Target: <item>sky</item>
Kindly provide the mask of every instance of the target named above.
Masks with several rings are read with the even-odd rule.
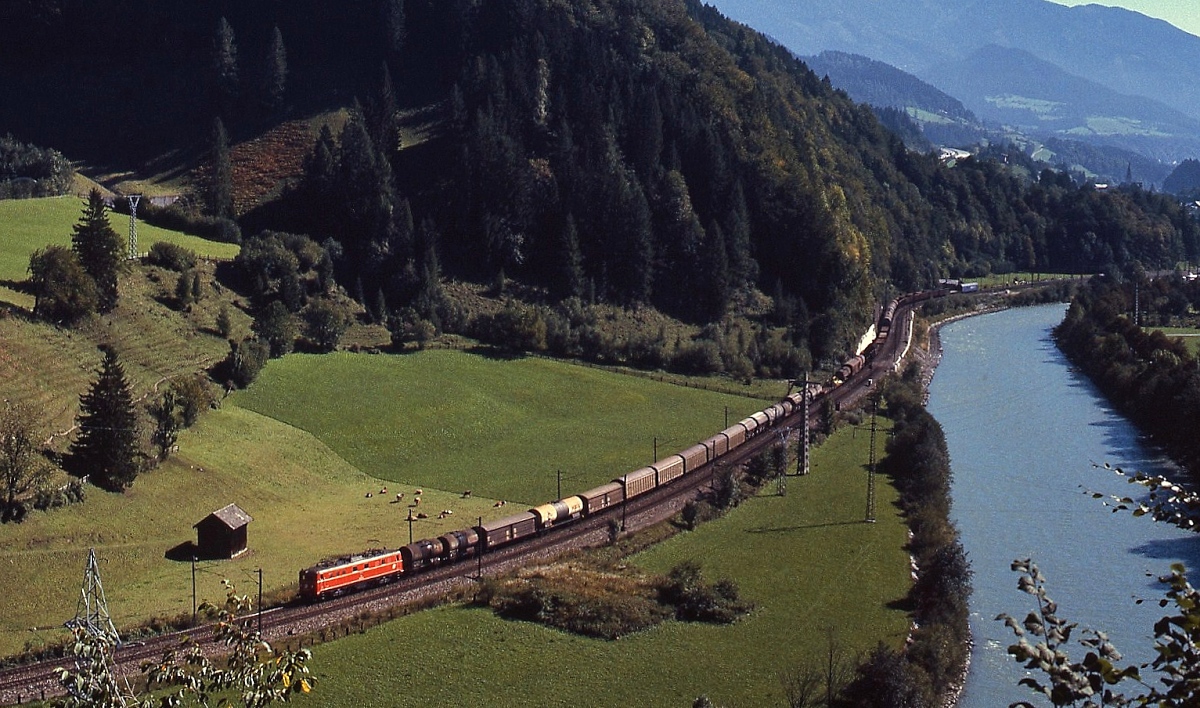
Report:
[[[1167,21],[1179,28],[1196,35],[1200,36],[1200,4],[1195,0],[1051,0],[1059,4],[1070,6],[1094,4],[1124,8]]]

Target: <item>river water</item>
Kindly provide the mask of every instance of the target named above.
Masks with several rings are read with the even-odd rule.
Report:
[[[1171,562],[1182,561],[1191,569],[1200,569],[1200,537],[1126,513],[1115,514],[1083,490],[1138,496],[1139,489],[1108,471],[1092,467],[1094,462],[1154,473],[1167,472],[1169,463],[1142,445],[1136,430],[1113,410],[1085,377],[1072,368],[1050,339],[1050,330],[1063,319],[1064,304],[1011,310],[962,320],[942,328],[943,357],[931,384],[928,408],[944,428],[953,468],[953,516],[974,571],[971,622],[975,642],[970,673],[959,706],[963,708],[995,708],[1019,700],[1050,706],[1018,683],[1025,672],[1005,651],[1015,640],[1009,629],[993,619],[1003,611],[1020,620],[1036,606],[1033,597],[1017,591],[1018,575],[1009,569],[1012,559],[1032,557],[1047,577],[1050,596],[1059,603],[1059,615],[1080,625],[1106,631],[1128,662],[1146,662],[1153,657],[1152,623],[1165,612],[1156,603],[1164,595],[1156,577],[1168,572]],[[1070,656],[1081,661],[1086,650],[1073,644]],[[1154,600],[1138,606],[1136,598]]]

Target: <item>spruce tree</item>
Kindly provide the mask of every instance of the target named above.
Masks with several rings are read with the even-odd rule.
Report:
[[[104,358],[96,380],[87,393],[80,396],[80,413],[76,419],[80,432],[71,447],[72,465],[78,473],[88,475],[95,485],[118,493],[131,486],[139,471],[137,416],[129,383],[115,350],[107,346],[103,348]]]
[[[226,115],[230,115],[238,99],[240,81],[237,57],[237,47],[233,29],[225,17],[220,17],[213,44],[213,79],[217,103]]]
[[[365,124],[361,109],[352,109],[350,119],[342,130],[337,154],[336,193],[346,216],[338,226],[339,237],[350,258],[362,258],[370,252],[372,246],[389,244],[392,233],[392,215],[395,204],[395,195],[390,164],[377,151]]]
[[[406,20],[404,6],[404,0],[382,0],[381,13],[381,26],[385,51],[390,54],[395,54],[400,52],[403,46],[406,34]]]
[[[379,88],[375,95],[370,98],[364,109],[364,119],[373,142],[382,157],[386,158],[401,148],[397,119],[398,115],[398,103],[395,95],[394,86],[388,65],[385,61],[382,65]]]
[[[700,276],[696,281],[700,287],[699,297],[700,303],[699,314],[709,320],[718,320],[723,316],[729,304],[731,296],[731,289],[726,239],[719,225],[713,222],[707,231],[704,245],[700,253]]]
[[[584,273],[582,265],[582,259],[576,226],[572,216],[568,215],[563,229],[560,235],[560,239],[557,263],[559,271],[554,290],[555,294],[561,298],[574,297],[581,297],[584,293]]]
[[[287,55],[281,32],[277,26],[273,28],[271,42],[266,55],[263,73],[263,87],[260,99],[269,112],[278,111],[284,103],[288,70]]]
[[[210,171],[206,194],[210,213],[215,216],[230,219],[234,219],[233,188],[233,175],[232,160],[228,136],[221,118],[215,118],[214,122],[210,150]]]
[[[116,306],[118,298],[118,272],[121,264],[123,244],[119,236],[108,221],[106,205],[98,189],[92,189],[79,221],[73,228],[72,247],[84,269],[95,283],[98,299],[98,309],[102,312],[109,312]]]

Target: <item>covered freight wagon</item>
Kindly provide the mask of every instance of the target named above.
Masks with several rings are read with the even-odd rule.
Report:
[[[656,486],[657,471],[652,467],[645,467],[628,474],[615,480],[621,482],[625,488],[625,498],[631,498],[651,490]]]
[[[624,486],[619,482],[615,481],[584,492],[579,495],[583,501],[585,514],[590,515],[608,507],[624,501]]]
[[[679,454],[674,454],[655,463],[652,467],[657,473],[657,485],[664,485],[683,475],[685,470],[683,458]]]
[[[684,473],[691,473],[711,460],[715,458],[708,446],[704,443],[699,443],[678,454],[683,458],[684,464]]]
[[[486,523],[476,528],[482,538],[485,549],[490,549],[534,534],[537,530],[536,522],[537,516],[530,511],[526,511]]]

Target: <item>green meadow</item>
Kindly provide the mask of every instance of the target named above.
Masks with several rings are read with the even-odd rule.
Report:
[[[588,489],[654,461],[656,438],[659,457],[685,448],[725,427],[726,409],[731,423],[767,406],[766,401],[667,385],[652,380],[535,357],[504,360],[443,350],[432,350],[407,355],[381,356],[347,354],[290,356],[269,366],[256,383],[233,399],[243,406],[312,434],[354,466],[379,479],[417,484],[530,504],[551,500],[557,493],[558,470],[562,472],[563,495]]]
[[[20,282],[27,277],[29,258],[34,251],[52,244],[69,246],[71,242],[72,226],[77,223],[84,207],[84,200],[72,196],[22,200],[0,200],[0,299],[27,308],[33,305],[32,297],[7,287],[2,281]],[[235,257],[239,248],[236,244],[219,243],[153,226],[139,221],[137,226],[140,251],[145,252],[154,242],[165,241],[186,247],[205,257],[226,259]],[[126,215],[110,213],[110,220],[118,234],[127,237],[129,220]]]
[[[412,615],[316,648],[313,666],[322,683],[303,703],[324,706],[687,706],[702,693],[725,706],[786,705],[779,676],[802,666],[822,666],[830,639],[848,659],[882,641],[898,648],[909,629],[907,615],[893,605],[907,594],[910,585],[905,526],[894,504],[895,490],[879,477],[877,523],[864,524],[867,436],[846,428],[815,450],[812,475],[789,479],[786,496],[777,496],[773,485],[721,519],[678,535],[630,560],[650,570],[663,573],[683,560],[698,560],[708,580],[731,578],[757,609],[734,625],[718,626],[672,622],[614,641],[588,639],[529,623],[499,619],[486,609],[447,607]]]
[[[395,547],[408,543],[407,513],[416,487],[424,488],[421,510],[430,516],[413,524],[416,538],[435,536],[515,509],[493,509],[494,499],[543,502],[555,496],[556,466],[564,469],[563,494],[580,491],[650,461],[653,441],[647,428],[662,424],[661,455],[717,432],[728,404],[733,418],[762,407],[761,401],[706,392],[544,359],[501,361],[459,352],[439,351],[406,356],[343,354],[321,357],[295,355],[271,362],[255,386],[231,396],[179,437],[179,452],[158,469],[142,475],[124,496],[90,488],[86,502],[50,512],[32,512],[24,523],[0,526],[0,597],[0,655],[60,638],[62,622],[74,615],[88,547],[96,548],[110,608],[118,626],[132,626],[152,616],[191,614],[191,563],[167,557],[170,550],[195,539],[194,523],[232,501],[250,513],[249,553],[233,561],[200,563],[197,599],[221,599],[220,579],[230,578],[245,592],[256,584],[256,569],[263,568],[266,590],[284,591],[295,586],[298,570],[325,557],[376,547]],[[455,513],[442,521],[436,517],[443,508]],[[395,493],[404,491],[407,499],[396,504]],[[292,421],[278,411],[296,411]]]

